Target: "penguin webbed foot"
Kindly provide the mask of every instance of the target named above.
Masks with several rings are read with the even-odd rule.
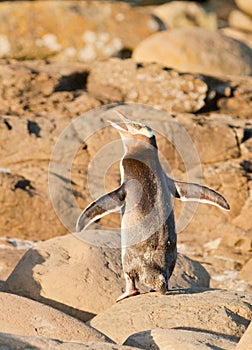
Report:
[[[134,296],[139,295],[140,293],[139,289],[136,288],[136,289],[129,292],[129,291],[124,292],[124,293],[117,298],[116,302],[118,302],[124,299]]]
[[[138,288],[136,288],[135,279],[130,277],[129,276],[127,273],[124,273],[124,275],[126,283],[126,290],[122,295],[117,298],[116,302],[118,302],[122,300],[130,297],[133,296],[140,294],[140,292]]]

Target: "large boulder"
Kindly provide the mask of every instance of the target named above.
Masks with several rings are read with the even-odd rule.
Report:
[[[178,70],[184,72],[188,72],[201,73],[211,75],[225,74],[232,75],[250,75],[252,71],[252,50],[244,44],[224,36],[217,32],[209,31],[202,28],[189,28],[187,29],[177,29],[161,32],[154,34],[143,41],[136,47],[133,53],[133,58],[139,62],[157,62]]]
[[[227,338],[225,335],[210,333],[212,332],[207,332],[195,330],[183,329],[157,329],[140,332],[134,334],[127,338],[124,344],[127,345],[135,346],[142,349],[149,350],[164,350],[168,349],[173,350],[209,350],[209,348],[216,349],[228,349],[230,350],[235,348],[236,342],[232,339]]]
[[[240,292],[233,292],[221,290],[195,290],[186,292],[182,291],[178,292],[172,292],[168,295],[146,294],[127,299],[115,305],[92,319],[90,323],[93,327],[99,330],[117,342],[122,343],[132,334],[144,331],[148,331],[154,329],[178,328],[182,330],[189,330],[218,335],[222,335],[229,339],[241,337],[252,318],[251,301],[252,303],[252,294],[244,294]]]
[[[4,333],[0,333],[0,349],[3,350],[7,349],[16,350],[36,349],[37,350],[92,350],[133,350],[137,348],[128,346],[122,346],[103,342],[91,341],[80,342],[72,341],[63,341],[61,340],[43,337],[26,336],[13,334]]]
[[[41,336],[57,339],[64,341],[80,341],[78,342],[92,341],[103,342],[107,340],[107,339],[104,335],[80,321],[48,306],[26,298],[11,294],[0,292],[0,324],[1,332],[6,333],[11,333],[26,336]]]
[[[122,3],[102,1],[79,1],[75,3],[71,1],[23,1],[22,3],[16,2],[5,2],[0,4],[1,20],[0,26],[1,40],[0,57],[9,57],[19,59],[40,59],[51,58],[66,61],[83,61],[88,62],[97,59],[103,59],[117,54],[124,49],[132,50],[140,41],[159,30],[159,25],[157,21],[140,8],[132,8],[126,3]],[[25,16],[26,21],[22,21]]]
[[[5,283],[4,290],[13,293],[25,296],[52,306],[85,321],[113,305],[125,286],[121,265],[120,238],[116,232],[90,231],[81,240],[71,235],[56,238],[40,243],[25,254]],[[178,260],[171,282],[172,288],[209,287],[209,276],[205,269],[198,263],[179,254]],[[87,241],[95,238],[96,246]],[[108,247],[109,239],[114,248]],[[141,286],[142,290],[147,291],[146,286]]]

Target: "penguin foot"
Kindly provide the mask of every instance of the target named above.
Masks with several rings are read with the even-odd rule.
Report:
[[[131,291],[127,291],[117,298],[116,302],[118,302],[122,300],[130,297],[133,296],[140,294],[140,293],[139,289],[135,289]]]

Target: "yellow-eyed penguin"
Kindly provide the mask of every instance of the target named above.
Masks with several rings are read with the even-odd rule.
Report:
[[[155,135],[151,128],[138,122],[131,121],[122,112],[117,111],[123,123],[119,124],[111,122],[112,126],[119,131],[124,146],[125,152],[120,164],[121,178],[121,186],[112,192],[106,194],[89,205],[82,213],[78,219],[76,226],[78,232],[84,229],[91,223],[112,212],[121,211],[121,219],[122,262],[126,284],[126,290],[116,301],[139,294],[135,282],[139,281],[154,290],[164,293],[169,289],[169,281],[175,266],[177,255],[177,239],[171,195],[181,200],[190,201],[197,201],[212,204],[229,211],[229,204],[223,196],[210,188],[196,184],[176,181],[168,177],[162,168],[159,159]]]

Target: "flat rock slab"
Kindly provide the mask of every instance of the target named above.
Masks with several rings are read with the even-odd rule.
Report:
[[[88,90],[91,94],[105,103],[112,102],[122,102],[120,101],[135,102],[145,104],[150,104],[160,109],[169,110],[173,112],[195,112],[201,109],[205,104],[204,100],[207,92],[207,86],[201,79],[188,74],[182,74],[154,63],[137,63],[133,60],[124,60],[112,59],[107,61],[97,62],[92,66],[88,80]],[[148,61],[141,57],[135,57],[139,62]]]
[[[97,246],[82,241],[71,235],[59,237],[40,243],[25,254],[7,280],[3,288],[6,291],[28,297],[52,306],[84,321],[88,320],[96,314],[101,312],[113,305],[125,286],[125,282],[123,276],[121,262],[121,253],[119,248],[112,248],[106,247],[105,242],[103,240],[103,234],[106,235],[103,231],[96,230],[85,232],[95,235]],[[205,287],[209,287],[209,275],[201,264],[180,254],[171,281],[171,287],[176,288]],[[120,247],[120,236],[113,231],[110,238],[117,247]],[[146,291],[146,286],[140,286],[142,290]],[[97,238],[100,234],[101,239],[99,243]]]
[[[157,329],[153,330],[147,331],[137,333],[132,335],[126,340],[124,344],[127,345],[135,346],[142,349],[149,350],[187,350],[196,349],[200,350],[219,349],[234,349],[237,343],[234,339],[229,339],[225,336],[218,334],[210,333],[202,331],[195,331],[180,329]]]
[[[237,337],[237,340],[241,337],[252,318],[252,294],[244,294],[240,292],[232,292],[221,290],[196,290],[192,291],[187,291],[173,292],[168,295],[161,296],[155,293],[137,296],[123,301],[115,305],[108,310],[92,319],[90,323],[93,327],[99,330],[118,343],[122,343],[131,335],[135,333],[158,328],[177,328],[187,330],[217,334],[230,337]]]
[[[19,296],[11,294],[0,292],[0,328],[2,333],[10,333],[29,336],[39,336],[57,339],[64,341],[76,341],[82,342],[91,341],[104,342],[108,340],[104,335],[88,326],[82,322],[72,317],[50,307],[29,299]]]
[[[217,32],[206,30],[202,28],[188,28],[186,29],[175,29],[156,33],[141,42],[135,49],[132,57],[139,62],[159,62],[169,67],[178,69],[179,71],[188,72],[201,73],[211,75],[225,74],[232,75],[250,75],[252,71],[252,60],[251,49],[244,44],[224,36]]]
[[[132,350],[137,348],[129,346],[123,346],[101,342],[87,341],[84,343],[60,341],[58,340],[44,337],[40,337],[24,336],[12,334],[4,333],[0,333],[0,349],[3,350],[37,350]]]

